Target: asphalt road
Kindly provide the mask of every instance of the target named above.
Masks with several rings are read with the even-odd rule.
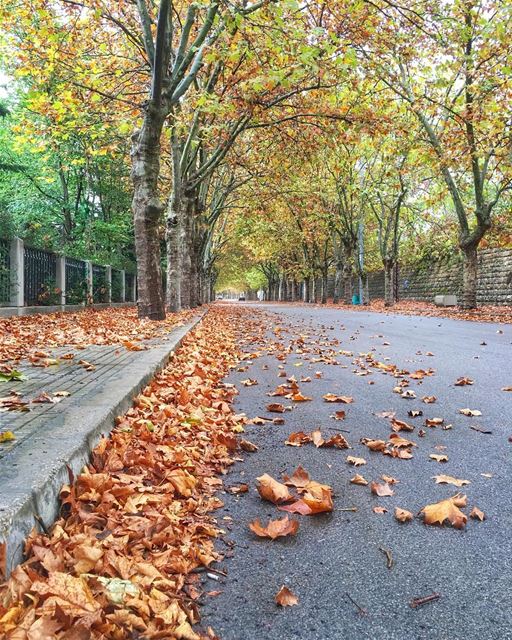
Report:
[[[225,479],[225,486],[247,481],[251,491],[238,497],[224,494],[225,507],[216,514],[234,545],[232,557],[221,564],[228,577],[206,583],[209,590],[222,590],[221,595],[205,599],[202,626],[211,626],[222,640],[418,640],[512,640],[512,492],[511,479],[512,393],[500,389],[512,385],[512,326],[305,307],[247,304],[248,316],[264,310],[270,339],[287,345],[302,333],[305,351],[351,350],[355,355],[371,351],[377,359],[410,370],[434,368],[435,374],[410,384],[418,399],[408,400],[391,391],[398,380],[375,369],[369,376],[355,376],[354,357],[336,354],[339,365],[311,362],[319,353],[291,353],[286,359],[285,372],[296,377],[311,376],[312,382],[300,384],[302,392],[314,401],[295,404],[293,410],[284,414],[285,425],[247,426],[245,436],[260,447],[258,452],[241,456]],[[255,478],[266,472],[280,480],[283,472],[290,474],[300,463],[315,480],[331,485],[334,492],[334,512],[315,516],[297,516],[301,526],[296,536],[273,541],[256,537],[248,528],[248,522],[284,516],[271,504],[262,500],[255,488]],[[240,391],[234,409],[249,416],[276,416],[265,411],[266,403],[283,400],[265,395],[286,379],[278,377],[280,360],[263,352],[245,371],[234,371],[227,381],[236,383]],[[426,505],[454,495],[460,490],[468,496],[467,514],[474,504],[487,514],[484,522],[469,519],[465,530],[424,525],[420,518],[402,525],[392,517],[397,505],[416,514]],[[370,451],[358,441],[363,437],[387,439],[391,432],[388,420],[374,414],[384,411],[396,411],[396,417],[416,425],[414,433],[400,434],[418,443],[413,460],[401,460]],[[344,428],[352,450],[316,449],[311,443],[298,448],[283,444],[290,432],[316,428],[331,436],[329,429]],[[374,497],[368,487],[350,484],[349,479],[358,471],[370,482],[387,473],[399,480],[393,497]],[[273,597],[284,583],[300,598],[298,606],[277,608]],[[446,474],[472,482],[463,488],[435,484],[435,474]],[[354,404],[334,405],[322,401],[322,394],[331,393],[354,396]],[[424,427],[424,418],[442,417],[454,427],[449,430]],[[408,606],[412,599],[438,592],[440,599],[415,609]],[[356,470],[346,462],[347,454],[364,457],[368,463]],[[479,419],[460,415],[459,409],[468,407],[483,412]],[[455,380],[463,375],[475,380],[472,386],[454,387]],[[343,423],[332,419],[333,409],[346,409],[347,416]],[[430,453],[448,454],[449,461],[441,464],[429,458]],[[381,548],[390,550],[395,564],[390,570]],[[435,395],[438,401],[430,405],[421,402],[422,395]],[[409,409],[422,409],[424,417],[408,418]],[[245,388],[239,382],[250,377],[260,384]],[[385,506],[389,512],[381,515],[372,512],[375,505]],[[470,424],[493,432],[487,435],[470,428]],[[256,352],[259,345],[248,345],[244,350]],[[427,434],[421,439],[416,432],[423,427]],[[362,616],[353,601],[368,612]],[[323,371],[322,379],[313,378],[316,371]],[[340,509],[355,506],[355,513]],[[272,331],[279,322],[283,331]]]

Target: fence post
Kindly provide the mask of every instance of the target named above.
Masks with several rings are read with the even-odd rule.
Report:
[[[60,292],[59,296],[60,300],[59,305],[66,305],[66,260],[65,256],[56,255],[56,287]]]
[[[120,297],[122,303],[126,302],[126,273],[124,269],[122,269],[121,271],[120,269],[121,279],[121,286]]]
[[[112,269],[111,265],[106,265],[105,268],[105,275],[107,290],[107,302],[109,305],[112,301]]]
[[[10,289],[11,293],[10,300],[10,305],[17,307],[24,307],[24,242],[20,238],[14,237],[11,242],[10,251]]]
[[[93,304],[93,274],[92,261],[87,260],[85,261],[86,271],[87,295],[87,299],[86,304]]]

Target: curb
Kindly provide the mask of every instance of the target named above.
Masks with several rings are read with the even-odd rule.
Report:
[[[128,369],[118,368],[113,377],[93,393],[83,397],[80,404],[59,412],[59,404],[48,416],[52,421],[52,430],[33,437],[26,443],[22,443],[2,460],[2,468],[0,472],[0,543],[6,543],[6,576],[23,560],[24,543],[34,526],[49,529],[58,517],[60,509],[59,495],[63,485],[69,483],[69,468],[76,476],[89,460],[90,454],[102,435],[111,432],[116,417],[123,414],[131,407],[134,397],[165,367],[185,338],[206,315],[207,311],[190,322],[171,331],[165,343],[141,353],[141,359]]]

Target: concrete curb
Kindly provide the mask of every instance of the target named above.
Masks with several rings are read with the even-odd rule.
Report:
[[[120,366],[103,385],[84,397],[79,405],[71,405],[63,411],[60,405],[46,415],[52,424],[51,431],[46,431],[21,444],[3,458],[0,473],[0,542],[6,543],[6,570],[8,575],[23,559],[23,544],[29,533],[39,522],[49,529],[58,516],[60,508],[59,495],[62,485],[69,482],[68,466],[76,476],[89,460],[90,454],[102,435],[112,430],[116,416],[123,414],[129,409],[134,398],[169,361],[186,336],[204,317],[204,313],[189,323],[170,332],[166,342],[143,352],[135,365],[127,369]]]

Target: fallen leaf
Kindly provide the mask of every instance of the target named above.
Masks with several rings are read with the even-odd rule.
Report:
[[[401,397],[407,399],[415,399],[416,397],[416,395],[414,391],[407,389],[409,390],[406,390],[401,393]]]
[[[390,476],[383,474],[381,477],[384,481],[385,482],[390,485],[398,484],[399,482],[399,480],[391,476]]]
[[[475,506],[474,506],[470,513],[470,517],[474,519],[477,519],[481,521],[485,520],[486,517],[484,513],[480,509]]]
[[[435,417],[437,418],[426,419],[425,421],[425,425],[431,427],[433,427],[441,425],[444,423],[444,418],[439,418]]]
[[[391,488],[387,483],[381,484],[373,481],[370,485],[371,492],[376,495],[380,497],[390,496],[394,495],[394,491]]]
[[[350,482],[354,484],[361,485],[365,486],[368,485],[368,481],[362,476],[358,474],[357,474],[352,478],[351,478]]]
[[[418,445],[414,442],[404,438],[395,433],[391,433],[389,437],[389,444],[394,447],[399,448],[407,448],[416,446]]]
[[[436,484],[451,484],[456,486],[461,487],[465,485],[470,484],[470,481],[462,479],[458,479],[448,475],[437,475],[432,477],[436,480]]]
[[[412,521],[413,517],[413,514],[407,510],[396,507],[395,509],[394,516],[395,514],[395,519],[402,523]]]
[[[271,403],[267,405],[266,406],[267,411],[272,412],[283,413],[285,410],[285,406],[279,403]]]
[[[429,454],[429,456],[430,458],[435,460],[438,462],[447,462],[448,460],[448,456],[444,454]]]
[[[238,495],[249,491],[249,485],[245,483],[242,483],[238,485],[234,485],[230,487],[226,488],[226,491],[234,495]]]
[[[275,597],[275,601],[278,605],[283,607],[286,606],[293,606],[298,604],[298,599],[296,595],[289,589],[285,586],[282,586],[278,592]]]
[[[508,392],[512,392],[512,386],[505,386],[507,387],[502,387],[501,390],[504,391]]]
[[[11,431],[3,431],[5,432],[0,432],[0,443],[2,443],[12,441],[16,439],[15,434]]]
[[[345,396],[341,396],[330,393],[329,393],[322,396],[324,400],[324,401],[332,403],[343,403],[348,404],[353,402],[353,398],[351,397]]]
[[[247,440],[243,439],[240,441],[240,445],[241,449],[247,452],[254,452],[258,451],[258,446]]]
[[[467,521],[467,516],[458,508],[466,506],[467,500],[466,496],[460,494],[456,494],[450,498],[425,506],[420,512],[424,517],[425,524],[433,525],[436,524],[442,525],[447,519],[455,528],[462,529]]]
[[[302,431],[296,432],[290,434],[284,444],[291,446],[295,446],[297,447],[307,443],[312,442],[312,438],[311,435],[307,434]]]
[[[425,396],[423,397],[422,398],[422,402],[423,402],[427,404],[435,403],[437,399],[436,398],[435,396]]]
[[[243,380],[242,379],[241,384],[246,387],[257,385],[258,385],[258,381],[257,380],[248,378],[248,379]]]
[[[374,513],[380,514],[384,514],[388,512],[388,511],[385,507],[379,506],[374,506],[372,510],[373,510]]]
[[[423,416],[423,411],[421,410],[409,410],[408,413],[409,416],[414,418],[417,417]]]
[[[257,490],[262,498],[275,504],[279,504],[291,500],[292,496],[286,486],[273,478],[268,474],[264,474],[256,479],[258,480]]]
[[[336,411],[335,414],[333,414],[334,419],[337,420],[344,420],[346,416],[346,412],[343,410],[338,410],[340,411]]]
[[[371,451],[376,452],[381,452],[385,450],[387,445],[386,446],[386,441],[382,440],[375,440],[366,438],[362,438],[360,442],[370,449]]]
[[[363,458],[355,457],[351,456],[347,456],[346,461],[356,467],[361,466],[366,464],[366,460]]]
[[[286,485],[293,486],[300,490],[304,489],[310,481],[310,477],[307,471],[301,466],[298,466],[290,477],[286,476],[283,476],[283,479]]]
[[[268,524],[264,527],[260,524],[259,520],[255,520],[249,524],[249,528],[257,535],[260,537],[265,537],[273,540],[279,537],[284,537],[290,535],[294,535],[297,533],[299,526],[299,521],[291,519],[286,515],[284,518],[276,520],[270,520]]]
[[[392,430],[396,432],[402,431],[406,431],[410,432],[414,431],[414,426],[410,425],[404,421],[399,420],[395,418],[391,419]]]
[[[459,377],[454,384],[454,386],[461,386],[472,385],[475,381],[467,377]]]
[[[332,447],[340,449],[347,449],[351,447],[343,435],[339,434],[335,434],[325,441],[322,446],[327,448]]]
[[[473,410],[468,408],[464,408],[459,410],[459,413],[469,417],[477,417],[482,415],[481,411],[477,410]]]

